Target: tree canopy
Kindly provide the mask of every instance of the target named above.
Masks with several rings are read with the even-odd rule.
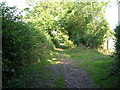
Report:
[[[36,1],[32,0],[28,0],[28,4],[31,6],[23,10],[26,12],[26,16],[22,16],[21,12],[15,7],[10,7],[5,4],[5,2],[0,3],[0,6],[2,10],[2,31],[3,43],[2,41],[3,47],[2,53],[3,57],[3,73],[4,77],[3,82],[6,82],[5,83],[14,76],[19,76],[19,74],[23,74],[24,72],[24,67],[29,67],[43,61],[48,59],[52,57],[51,56],[52,51],[55,47],[62,48],[68,48],[77,46],[80,44],[82,44],[88,47],[95,48],[100,48],[103,44],[106,38],[109,37],[110,32],[109,25],[106,20],[104,16],[104,11],[107,6],[108,2],[55,2],[40,2],[37,0]]]
[[[53,36],[53,32],[56,32],[56,35],[59,37],[57,34],[61,33],[60,32],[68,36],[69,37],[68,39],[72,41],[74,44],[78,45],[81,43],[85,44],[84,45],[96,48],[100,47],[103,43],[105,38],[106,38],[108,33],[109,33],[110,29],[109,30],[109,25],[106,20],[104,16],[104,10],[108,3],[106,2],[83,2],[85,3],[81,2],[36,2],[35,4],[34,2],[33,8],[28,10],[28,12],[25,18],[26,18],[26,20],[35,24],[37,28],[38,27],[43,29],[42,30],[46,31],[51,37],[55,39],[56,38],[54,34]]]

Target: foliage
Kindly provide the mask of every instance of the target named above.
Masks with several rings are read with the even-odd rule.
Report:
[[[41,30],[47,33],[53,43],[56,47],[61,47],[60,43],[61,45],[61,43],[65,43],[65,46],[68,46],[70,47],[73,46],[72,42],[70,40],[68,40],[68,36],[66,35],[67,31],[66,33],[63,27],[62,29],[59,25],[58,18],[60,12],[61,14],[61,11],[59,9],[60,3],[46,2],[42,2],[40,3],[36,3],[35,7],[33,4],[33,9],[29,10],[31,9],[24,9],[28,12],[27,14],[24,18],[26,21],[34,23],[37,28],[41,28]],[[68,43],[70,44],[69,45],[68,44]],[[69,42],[70,42],[72,43],[70,43]]]
[[[3,61],[3,69],[2,67],[3,73],[3,87],[4,87],[7,81],[8,79],[9,81],[12,77],[16,78],[14,76],[18,77],[20,74],[24,74],[24,68],[29,66],[34,65],[37,63],[38,63],[38,58],[40,61],[45,60],[50,57],[50,53],[53,48],[53,46],[50,41],[49,38],[45,32],[39,31],[41,30],[37,28],[31,23],[25,23],[22,19],[21,20],[22,16],[16,7],[10,7],[5,4],[5,2],[1,2],[3,3],[0,3],[0,6],[2,10],[2,34],[3,43],[2,41],[3,47],[2,51]]]
[[[37,0],[36,1],[32,0],[28,0],[28,4],[30,4],[30,8],[25,8],[26,15],[23,17],[20,11],[15,7],[11,7],[7,6],[4,2],[0,4],[0,6],[2,10],[2,14],[3,44],[3,76],[4,74],[3,82],[5,82],[6,83],[8,79],[10,79],[15,76],[13,75],[19,76],[20,72],[22,75],[24,72],[25,67],[30,67],[35,65],[39,62],[43,61],[49,58],[50,58],[51,50],[53,50],[54,46],[59,48],[74,47],[75,45],[79,45],[81,43],[85,45],[86,46],[88,46],[96,48],[100,47],[103,43],[105,38],[107,38],[109,33],[109,26],[104,17],[104,9],[107,5],[106,1],[101,3],[97,2],[92,2],[94,3],[87,2],[83,3],[77,2],[40,2]]]
[[[31,44],[29,40],[30,40],[30,32],[26,29],[28,29],[26,24],[21,21],[20,16],[16,15],[17,9],[14,7],[10,7],[6,6],[6,4],[5,3],[1,3],[0,6],[2,9],[2,28],[3,30],[2,32],[3,36],[2,34],[3,43],[2,41],[3,47],[3,55],[2,53],[3,59],[3,75],[5,75],[5,77],[11,77],[14,73],[17,74],[18,74],[17,71],[18,73],[20,69],[23,65],[23,60],[27,58],[29,54],[29,51],[31,47]]]
[[[65,28],[68,32],[68,34],[70,38],[74,43],[78,45],[78,44],[83,43],[84,45],[92,47],[97,48],[103,44],[105,38],[107,37],[106,34],[108,34],[109,30],[109,26],[106,20],[105,21],[103,10],[104,12],[104,7],[105,7],[107,3],[103,2],[105,3],[100,3],[96,2],[92,3],[88,2],[84,3],[77,3],[73,2],[75,3],[68,3],[67,6],[71,5],[66,12],[65,16],[62,18],[60,22],[61,26]]]
[[[62,31],[58,31],[55,33],[53,33],[53,42],[56,47],[60,47],[61,43],[62,44],[66,47],[74,47],[75,46],[71,40],[69,40],[69,36],[64,33],[60,32]]]
[[[116,55],[116,64],[115,62],[116,66],[115,64],[116,68],[116,71],[119,75],[120,73],[120,25],[119,25],[117,26],[116,27],[115,32],[116,42],[115,46],[116,50],[115,57]]]
[[[73,41],[74,43],[75,44],[80,45],[78,44],[83,43],[84,45],[96,48],[100,47],[104,42],[105,41],[104,39],[110,36],[108,35],[110,31],[109,26],[107,22],[104,17],[104,11],[105,7],[107,7],[108,2],[103,2],[101,3],[96,1],[91,3],[89,2],[82,3],[76,2],[44,2],[34,1],[34,0],[30,2],[28,1],[28,2],[32,7],[32,9],[29,8],[26,18],[27,21],[30,21],[36,23],[36,26],[41,28],[49,34],[52,39],[51,39],[57,48],[59,46],[61,37],[59,33],[62,33],[66,38],[65,43],[68,43]],[[55,34],[51,33],[54,32],[55,32]]]

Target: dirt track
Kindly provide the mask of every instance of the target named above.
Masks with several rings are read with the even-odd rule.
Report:
[[[61,75],[64,76],[64,80],[65,84],[64,88],[96,88],[99,86],[95,86],[90,76],[83,70],[77,68],[78,66],[73,59],[70,58],[65,56],[61,51],[60,54],[60,60],[57,60],[60,62],[57,64],[53,64],[52,66],[46,67],[45,66],[44,71],[46,71],[46,75],[45,73],[43,77],[42,71],[39,72],[34,75],[34,77],[30,77],[32,78],[29,80],[33,82],[29,82],[27,85],[28,87],[32,86],[30,87],[39,88],[50,88],[48,87],[55,88],[59,88],[59,83],[55,83],[55,81],[59,80],[59,79]]]

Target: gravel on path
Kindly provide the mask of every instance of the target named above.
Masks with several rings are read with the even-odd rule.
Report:
[[[92,80],[90,76],[91,75],[86,74],[88,73],[83,70],[76,68],[78,67],[77,63],[73,62],[75,61],[69,57],[66,57],[61,51],[60,54],[60,60],[58,60],[62,63],[54,64],[52,66],[46,67],[43,69],[50,72],[43,75],[45,76],[42,76],[42,71],[38,73],[35,74],[34,77],[31,78],[35,80],[33,82],[29,82],[28,86],[33,86],[35,88],[47,88],[51,87],[52,88],[56,88],[60,86],[56,84],[55,81],[59,79],[58,78],[61,76],[59,75],[63,75],[65,80],[64,79],[65,85],[64,89],[65,88],[97,88],[99,87],[95,85]]]

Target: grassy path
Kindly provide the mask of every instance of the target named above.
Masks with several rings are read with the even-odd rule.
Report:
[[[74,59],[70,59],[72,58],[66,56],[64,53],[60,52],[59,53],[59,60],[54,60],[59,63],[55,64],[54,64],[50,66],[46,67],[44,67],[44,69],[35,73],[33,77],[31,78],[34,80],[30,80],[30,83],[28,83],[27,87],[31,86],[35,88],[43,88],[48,87],[55,88],[59,87],[64,88],[64,87],[69,88],[93,88],[96,86],[93,83],[93,82],[89,75],[83,70],[77,68],[77,63],[75,63]]]
[[[74,59],[69,58],[71,57],[65,57],[67,56],[62,53],[60,53],[61,57],[61,61],[63,64],[64,68],[63,71],[64,69],[65,83],[65,87],[68,88],[95,88],[95,86],[88,74],[83,70],[79,69],[77,63],[75,63]]]
[[[59,55],[53,55],[53,59],[47,61],[52,64],[43,66],[41,69],[37,68],[37,72],[35,71],[27,81],[25,84],[25,87],[34,88],[99,88],[97,87],[104,88],[112,88],[116,87],[117,79],[117,77],[113,76],[107,77],[108,75],[108,73],[111,68],[110,66],[111,66],[113,60],[110,56],[106,55],[104,55],[94,50],[86,49],[82,47],[78,48],[72,49],[67,49],[63,50],[61,49],[57,49],[55,52]]]

